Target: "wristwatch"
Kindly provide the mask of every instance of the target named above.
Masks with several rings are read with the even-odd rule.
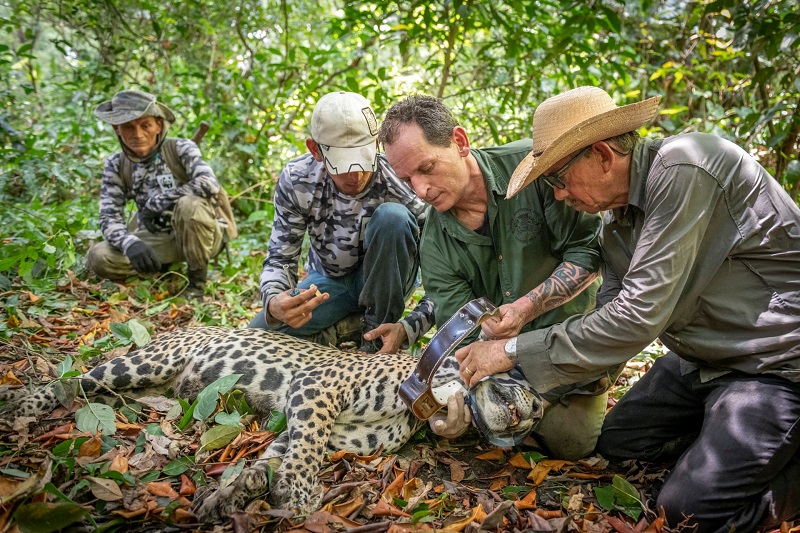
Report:
[[[506,342],[504,346],[504,351],[506,356],[511,360],[514,365],[518,364],[519,358],[517,352],[517,337],[513,337]]]

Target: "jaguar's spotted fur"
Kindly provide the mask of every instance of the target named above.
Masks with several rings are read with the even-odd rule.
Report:
[[[237,384],[256,413],[267,416],[273,409],[286,412],[288,427],[253,465],[245,470],[234,483],[208,497],[197,510],[201,520],[213,521],[243,508],[249,500],[267,491],[266,463],[280,460],[269,499],[274,505],[304,512],[314,508],[318,500],[317,474],[326,452],[344,449],[361,454],[369,454],[382,445],[386,453],[399,449],[421,425],[397,395],[399,386],[415,367],[416,359],[409,355],[368,355],[344,352],[278,333],[256,329],[231,330],[217,327],[205,327],[184,330],[162,336],[134,353],[110,361],[88,372],[80,383],[87,395],[101,394],[105,387],[128,394],[172,391],[182,397],[192,399],[207,385],[223,375],[243,374]],[[533,424],[537,407],[527,391],[487,381],[479,385],[478,403],[491,403],[486,419],[489,425],[503,430],[512,418],[521,416],[524,423]],[[8,404],[3,416],[38,416],[49,412],[59,405],[52,387],[47,386]],[[442,364],[433,385],[439,385],[458,378],[456,361],[451,357]],[[515,404],[515,413],[508,413],[508,404]]]

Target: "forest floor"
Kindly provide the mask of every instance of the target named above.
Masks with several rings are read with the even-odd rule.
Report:
[[[397,454],[359,457],[345,450],[329,458],[319,476],[327,491],[317,512],[299,517],[257,500],[222,525],[199,525],[190,508],[196,493],[202,493],[205,485],[228,481],[275,437],[267,428],[245,418],[238,436],[211,454],[193,456],[207,427],[176,429],[174,403],[149,402],[138,416],[120,409],[114,411],[116,429],[101,436],[77,429],[75,411],[85,403],[79,397],[69,409],[62,407],[29,427],[21,423],[0,433],[0,532],[47,533],[54,531],[186,531],[244,532],[249,531],[374,532],[436,531],[653,532],[688,531],[679,524],[666,524],[653,503],[669,467],[632,461],[612,464],[596,455],[574,462],[545,458],[530,440],[513,448],[494,448],[473,431],[456,441],[437,440],[431,432],[423,430]],[[88,282],[72,276],[53,294],[33,294],[17,279],[3,297],[15,305],[6,315],[6,338],[0,338],[0,387],[31,387],[89,367],[111,358],[125,355],[145,329],[155,335],[178,328],[198,325],[198,305],[205,306],[205,316],[224,314],[231,299],[220,298],[198,303],[179,296],[184,279],[177,277],[149,286],[145,295],[137,284]],[[646,355],[630,362],[611,395],[617,397],[647,369],[653,358]],[[175,442],[189,452],[179,457],[174,453]],[[781,531],[800,531],[787,524]]]

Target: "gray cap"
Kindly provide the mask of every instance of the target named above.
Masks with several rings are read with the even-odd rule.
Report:
[[[100,119],[113,125],[117,125],[132,121],[145,116],[161,117],[170,123],[175,123],[175,117],[172,111],[165,105],[159,102],[153,94],[138,90],[124,90],[115,94],[113,98],[98,105],[95,110],[95,115]]]

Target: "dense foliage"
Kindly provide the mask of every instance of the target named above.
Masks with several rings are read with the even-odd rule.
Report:
[[[190,135],[201,119],[212,123],[202,149],[235,199],[235,209],[251,223],[244,227],[263,249],[269,229],[272,185],[284,162],[303,151],[309,116],[317,97],[331,90],[348,89],[366,94],[380,116],[392,102],[409,93],[429,93],[444,97],[480,147],[528,136],[533,108],[548,95],[583,84],[601,85],[622,102],[663,94],[662,112],[652,129],[668,134],[691,130],[715,132],[746,146],[797,198],[800,193],[798,150],[800,135],[800,10],[794,0],[689,2],[676,0],[635,2],[545,0],[534,2],[421,1],[355,2],[337,0],[248,2],[117,0],[6,0],[0,3],[0,148],[0,201],[6,246],[0,254],[0,272],[46,258],[41,246],[62,236],[56,247],[62,269],[79,263],[88,241],[67,242],[77,235],[96,237],[95,207],[103,158],[117,147],[112,131],[94,117],[92,108],[121,88],[142,88],[159,94],[179,115],[172,133]],[[84,207],[81,216],[65,218],[56,229],[38,211],[78,201]],[[19,248],[36,247],[36,257],[20,256]],[[73,213],[75,206],[54,210]],[[19,224],[28,217],[40,223]]]

